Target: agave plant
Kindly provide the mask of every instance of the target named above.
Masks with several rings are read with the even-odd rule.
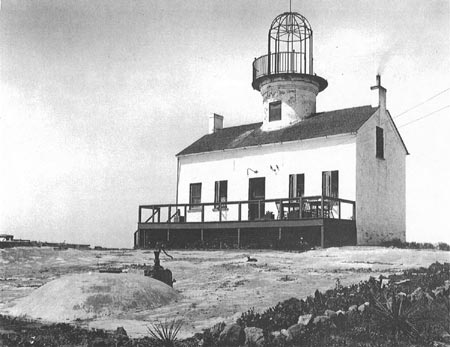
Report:
[[[398,341],[399,334],[402,333],[411,338],[420,338],[420,333],[414,323],[417,313],[421,311],[424,307],[424,301],[412,301],[403,293],[396,293],[395,289],[391,291],[391,295],[385,295],[380,297],[372,296],[373,305],[371,305],[373,312],[378,316],[384,327],[391,330],[394,340]]]
[[[147,328],[150,334],[154,339],[158,341],[165,347],[174,347],[175,345],[176,337],[180,330],[183,324],[182,320],[175,320],[167,321],[163,322],[157,322],[148,327]]]

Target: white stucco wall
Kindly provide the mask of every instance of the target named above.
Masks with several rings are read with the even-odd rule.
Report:
[[[357,238],[358,244],[378,244],[383,241],[398,238],[405,241],[405,162],[406,152],[386,112],[378,110],[358,131],[356,143],[357,147],[356,168],[357,172],[356,179],[356,191],[357,211],[356,215],[357,225]],[[384,128],[384,159],[376,158],[376,126]]]
[[[333,137],[308,140],[291,143],[277,144],[257,147],[191,155],[179,157],[180,162],[178,192],[178,203],[189,203],[189,187],[191,183],[202,183],[201,202],[214,202],[214,181],[228,180],[228,201],[248,200],[249,178],[260,177],[266,177],[266,199],[287,198],[289,190],[289,174],[305,174],[305,196],[321,195],[322,189],[322,171],[339,170],[339,197],[355,201],[356,193],[355,189],[356,157],[356,135],[341,135]],[[237,219],[237,207],[231,207],[223,216],[224,220]],[[218,220],[218,212],[213,212],[212,207],[205,209],[205,220]],[[189,221],[200,220],[200,212],[192,212],[187,215]],[[266,211],[276,211],[275,204],[266,204]],[[247,209],[243,206],[242,218],[247,218]],[[274,167],[278,166],[279,170],[273,171],[270,166]],[[258,170],[257,174],[246,169]]]

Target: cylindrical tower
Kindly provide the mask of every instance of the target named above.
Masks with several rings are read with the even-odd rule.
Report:
[[[295,12],[286,12],[277,16],[272,23],[268,35],[268,54],[255,59],[253,63],[253,80],[252,85],[254,89],[260,91],[263,98],[264,117],[263,122],[263,130],[273,130],[285,127],[303,120],[316,111],[316,95],[327,87],[326,80],[314,74],[313,67],[313,33],[310,25],[306,18]]]

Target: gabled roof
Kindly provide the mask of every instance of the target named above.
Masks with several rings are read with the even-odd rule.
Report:
[[[225,128],[204,136],[177,154],[177,156],[231,149],[278,143],[322,137],[356,132],[377,110],[369,105],[333,111],[316,113],[304,120],[291,126],[279,130],[267,131],[261,131],[261,122],[232,127]]]

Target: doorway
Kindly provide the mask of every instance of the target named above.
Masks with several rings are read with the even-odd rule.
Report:
[[[265,176],[260,178],[249,178],[249,200],[265,200]],[[248,220],[254,220],[263,219],[265,212],[265,207],[263,202],[260,203],[256,202],[257,203],[249,203]]]

